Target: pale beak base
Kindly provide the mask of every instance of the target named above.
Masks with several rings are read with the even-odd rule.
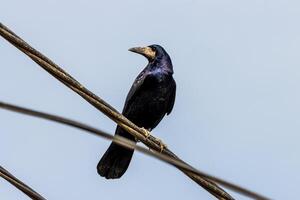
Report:
[[[149,47],[132,47],[134,48],[130,48],[129,51],[140,54],[144,56],[150,60],[153,60],[155,58],[155,54],[156,54],[154,50],[153,50]]]

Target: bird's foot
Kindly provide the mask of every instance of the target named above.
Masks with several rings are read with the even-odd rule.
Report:
[[[144,133],[144,136],[148,139],[151,135],[149,131],[150,130],[148,130],[143,127],[141,128],[143,133]]]
[[[160,153],[162,153],[164,149],[168,148],[167,147],[167,145],[162,142],[162,140],[155,138],[156,142],[160,145]],[[148,139],[151,135],[150,131],[152,130],[150,129],[146,129],[143,127],[141,128],[144,134],[144,136]],[[150,147],[149,150],[151,150]]]
[[[149,138],[151,134],[150,133],[150,129],[146,129],[143,127],[142,126],[142,130],[147,140]],[[149,151],[151,151],[151,149],[149,146]]]
[[[159,143],[160,147],[160,153],[162,153],[164,149],[168,148],[167,147],[167,145],[162,142],[162,140],[156,138],[155,140]]]

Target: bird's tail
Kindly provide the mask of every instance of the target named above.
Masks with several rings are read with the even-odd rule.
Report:
[[[128,167],[132,157],[134,151],[123,147],[118,145],[117,144],[112,142],[111,144],[105,153],[102,157],[97,166],[97,170],[99,175],[104,177],[108,179],[114,179],[119,178],[124,174]]]

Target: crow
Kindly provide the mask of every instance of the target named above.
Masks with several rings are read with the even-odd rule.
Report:
[[[152,45],[145,47],[135,47],[128,50],[142,55],[147,58],[149,63],[147,65],[137,77],[134,82],[127,96],[122,114],[138,126],[146,129],[150,131],[155,128],[166,114],[169,115],[171,112],[174,104],[176,92],[176,84],[173,78],[173,68],[170,56],[168,54],[161,45]],[[113,142],[112,143],[102,157],[97,166],[97,171],[99,175],[109,179],[115,179],[119,178],[124,174],[128,167],[134,151],[121,146]],[[119,135],[136,142],[136,139],[130,134],[124,130],[118,125],[114,134]]]

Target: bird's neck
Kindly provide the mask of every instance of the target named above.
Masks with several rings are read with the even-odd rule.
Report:
[[[171,60],[169,57],[163,57],[165,58],[156,59],[150,63],[149,62],[150,70],[153,71],[157,71],[169,74],[173,74],[173,68]]]

